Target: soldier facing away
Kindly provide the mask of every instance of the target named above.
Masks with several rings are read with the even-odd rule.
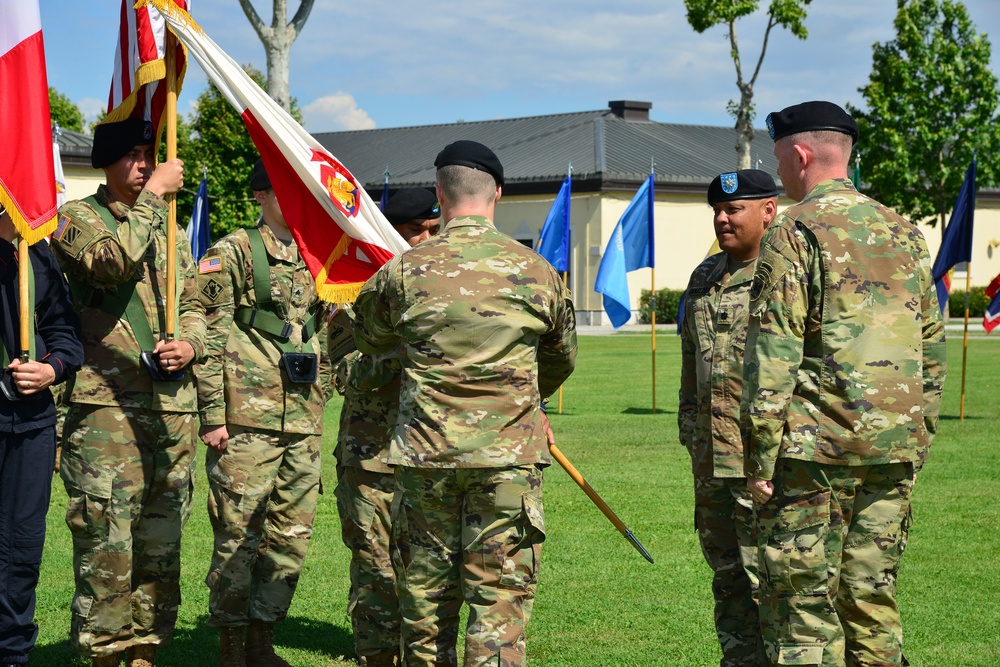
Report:
[[[166,342],[166,230],[168,207],[163,195],[175,193],[183,186],[183,162],[171,159],[154,167],[153,125],[139,118],[96,127],[91,164],[105,171],[106,181],[92,197],[64,204],[52,242],[53,252],[68,277],[83,324],[84,363],[67,395],[70,406],[65,423],[60,471],[69,499],[66,521],[73,536],[76,585],[71,618],[70,642],[97,667],[118,666],[123,649],[130,667],[152,666],[156,649],[170,643],[180,602],[180,546],[182,529],[189,513],[197,426],[195,386],[188,365],[204,356],[205,316],[198,297],[195,269],[186,235],[178,234],[177,339]]]
[[[570,296],[549,262],[496,229],[491,219],[503,185],[503,169],[494,152],[477,142],[459,141],[448,146],[436,157],[436,189],[446,226],[441,234],[388,261],[365,285],[356,303],[358,349],[369,354],[384,354],[402,344],[399,411],[387,462],[396,466],[392,521],[392,557],[400,603],[403,665],[456,665],[460,610],[466,601],[469,613],[465,636],[465,666],[505,665],[519,667],[525,663],[525,629],[531,613],[545,528],[542,498],[542,470],[550,463],[541,400],[555,391],[574,370],[577,332]]]
[[[349,608],[353,630],[355,651],[363,667],[391,667],[399,661],[400,617],[390,556],[390,512],[394,486],[393,468],[385,462],[398,413],[401,380],[398,348],[383,355],[371,356],[355,351],[336,364],[338,386],[344,394],[337,448],[337,483],[336,494],[344,544],[351,550]],[[412,247],[438,233],[442,214],[436,196],[424,187],[398,190],[388,202],[384,213],[391,224]]]
[[[695,525],[705,559],[714,572],[712,587],[715,603],[715,623],[722,654],[721,667],[757,667],[762,657],[756,597],[757,581],[756,538],[753,531],[752,505],[743,471],[743,451],[740,429],[740,404],[743,380],[743,358],[748,320],[749,294],[754,264],[765,229],[776,214],[778,189],[770,175],[760,170],[743,170],[719,175],[710,184],[706,198],[713,209],[715,231],[721,252],[710,256],[693,271],[687,289],[687,303],[681,328],[682,362],[678,415],[680,440],[690,453],[694,478]]]
[[[197,368],[201,437],[207,445],[206,472],[210,485],[208,509],[216,542],[206,583],[209,588],[209,625],[220,628],[220,667],[285,667],[289,664],[274,653],[272,628],[287,615],[311,538],[321,480],[321,436],[329,369],[325,349],[329,307],[318,299],[314,280],[297,249],[261,159],[257,159],[249,184],[261,208],[261,218],[255,228],[237,230],[214,245],[199,264],[199,284],[208,319],[208,357]]]
[[[768,115],[767,123],[779,164],[778,172],[789,196],[800,203],[783,212],[764,236],[751,287],[750,321],[744,370],[744,405],[749,433],[745,451],[745,470],[755,503],[760,549],[760,616],[767,658],[771,664],[826,665],[905,665],[899,611],[895,598],[896,578],[904,546],[911,493],[916,474],[926,460],[936,428],[945,370],[945,338],[925,240],[918,229],[893,211],[857,192],[847,177],[847,164],[858,130],[853,118],[830,102],[806,102]]]

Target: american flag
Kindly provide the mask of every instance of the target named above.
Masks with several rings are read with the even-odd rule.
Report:
[[[117,122],[133,116],[140,116],[152,122],[158,140],[162,131],[163,113],[166,102],[166,86],[159,83],[166,77],[165,57],[167,28],[160,11],[150,3],[122,0],[120,15],[120,26],[108,103],[108,113],[104,122]],[[182,46],[177,42],[175,51],[176,57],[177,85],[179,93],[186,68],[186,55]],[[169,0],[171,4],[185,10],[189,8],[190,0]]]

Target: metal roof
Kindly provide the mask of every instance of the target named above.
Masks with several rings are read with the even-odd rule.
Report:
[[[389,168],[391,189],[433,185],[435,156],[445,145],[459,139],[471,139],[487,145],[496,152],[504,166],[507,193],[555,191],[572,163],[575,191],[633,188],[648,176],[651,163],[655,163],[655,181],[660,189],[692,190],[702,194],[706,185],[719,173],[737,168],[736,133],[734,128],[660,123],[648,120],[648,105],[644,118],[628,120],[611,109],[488,121],[314,134],[315,138],[338,158],[370,192],[382,188],[384,169]],[[776,176],[777,163],[771,151],[771,142],[765,131],[757,131],[751,156],[760,160],[760,168]]]

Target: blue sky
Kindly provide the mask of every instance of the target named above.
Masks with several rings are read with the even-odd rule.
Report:
[[[652,119],[663,122],[718,125],[733,123],[725,111],[727,101],[737,97],[734,67],[722,27],[698,35],[687,25],[682,0],[621,0],[612,4],[590,0],[544,0],[528,3],[505,0],[474,0],[463,3],[428,0],[418,3],[382,0],[350,2],[318,0],[291,53],[291,91],[305,112],[305,127],[312,132],[419,125],[539,115],[606,108],[608,100],[629,99],[653,102]],[[783,30],[774,29],[755,92],[759,126],[768,111],[812,98],[862,105],[857,88],[869,81],[872,43],[892,39],[896,3],[889,0],[815,0],[808,8],[809,38],[802,42]],[[49,84],[70,97],[91,118],[106,103],[112,68],[119,1],[40,0]],[[233,59],[266,70],[263,48],[236,0],[192,0],[192,16]],[[978,30],[991,36],[993,72],[1000,70],[1000,4],[993,0],[969,0],[965,3]],[[765,25],[763,11],[736,24],[745,73],[755,65]],[[207,81],[195,63],[191,63],[180,100],[181,112],[187,114]],[[254,0],[259,14],[270,22],[271,1]],[[298,0],[289,0],[291,14]]]

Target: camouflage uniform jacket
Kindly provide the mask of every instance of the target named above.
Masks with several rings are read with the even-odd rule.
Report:
[[[399,411],[388,463],[420,467],[455,468],[503,467],[551,462],[541,424],[540,400],[554,392],[573,371],[577,349],[575,319],[570,296],[548,261],[497,230],[486,217],[471,216],[451,219],[444,232],[390,260],[364,286],[354,306],[358,321],[355,336],[359,351],[371,354],[387,353],[402,341],[402,382]]]
[[[764,235],[753,278],[745,370],[744,401],[749,430],[745,466],[746,475],[771,479],[776,458],[783,457],[844,466],[912,462],[917,470],[925,460],[936,429],[946,361],[944,332],[926,243],[920,231],[898,214],[856,191],[846,178],[816,184],[801,203],[788,209]]]
[[[173,412],[195,412],[197,408],[193,374],[187,369],[181,382],[154,382],[139,362],[140,346],[126,320],[97,307],[108,293],[115,294],[120,284],[134,279],[136,290],[155,339],[163,338],[166,309],[166,223],[168,208],[165,200],[143,189],[132,209],[116,201],[106,186],[100,185],[96,197],[98,202],[109,210],[118,223],[117,231],[111,232],[97,211],[84,201],[70,201],[61,207],[58,227],[52,238],[53,251],[64,272],[71,278],[94,289],[88,304],[77,298],[75,305],[83,325],[84,365],[77,373],[69,399],[72,403],[139,408]],[[198,297],[195,269],[186,235],[178,229],[177,273],[179,302],[176,338],[190,343],[195,353],[193,363],[204,357],[205,349],[205,314]]]
[[[329,306],[318,301],[315,282],[293,242],[287,245],[278,240],[262,220],[258,225],[268,258],[273,313],[292,324],[289,340],[298,351],[318,354],[319,372],[312,385],[291,383],[281,364],[281,350],[271,336],[233,319],[239,307],[256,308],[251,245],[247,230],[240,229],[223,238],[210,249],[199,264],[199,285],[208,320],[207,358],[196,368],[200,418],[203,426],[227,424],[287,433],[320,434],[330,369],[325,347]],[[317,308],[321,309],[316,333],[302,344],[303,325]]]
[[[392,468],[385,463],[398,415],[401,372],[397,349],[387,354],[371,356],[355,351],[338,362],[335,367],[337,385],[343,389],[344,401],[341,413],[337,450],[337,459],[340,466],[359,468],[373,472],[392,473]]]
[[[693,271],[687,290],[685,312],[681,330],[682,356],[681,383],[679,395],[678,422],[681,443],[688,449],[692,460],[692,472],[696,475],[725,478],[743,477],[743,450],[740,431],[740,405],[743,383],[743,361],[748,319],[749,292],[753,274],[753,261],[733,262],[725,252],[708,258]]]

